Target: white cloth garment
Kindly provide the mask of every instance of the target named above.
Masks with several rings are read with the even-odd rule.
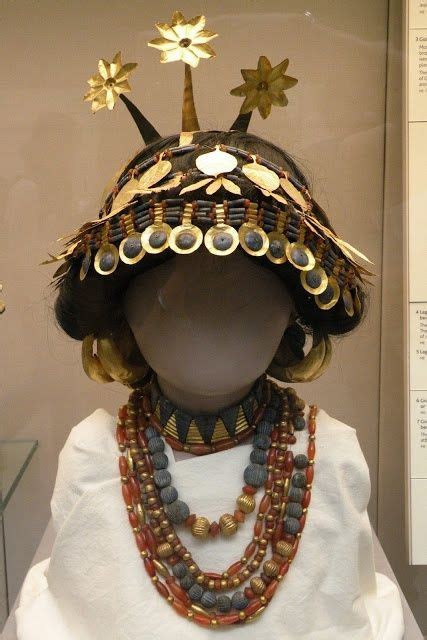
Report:
[[[121,494],[114,418],[102,409],[98,409],[73,429],[59,457],[59,467],[51,505],[53,520],[57,534],[51,557],[32,568],[25,579],[17,615],[18,640],[177,640],[202,640],[219,631],[201,627],[179,616],[156,591],[145,571],[136,546]],[[297,556],[264,614],[255,622],[219,630],[233,640],[268,640],[401,640],[403,636],[403,617],[399,593],[394,583],[374,570],[371,529],[366,509],[370,491],[369,472],[354,429],[333,418],[320,408],[317,419],[316,460],[311,503]],[[243,483],[243,470],[249,458],[252,444],[242,444],[232,449],[206,456],[175,461],[172,449],[166,446],[173,483],[192,511],[216,521],[223,512],[232,512]],[[201,568],[206,571],[224,570],[241,555],[251,537],[255,514],[251,514],[233,538],[198,541],[185,529],[179,527],[179,534]],[[306,452],[307,430],[298,433],[294,452]]]

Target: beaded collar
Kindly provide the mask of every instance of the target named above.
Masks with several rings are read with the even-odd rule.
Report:
[[[240,403],[225,408],[217,414],[202,413],[193,415],[174,405],[161,391],[158,383],[156,374],[154,372],[150,384],[150,397],[152,409],[152,417],[158,430],[167,440],[173,448],[201,454],[223,449],[238,443],[253,433],[253,426],[254,418],[266,402],[266,392],[267,380],[265,373],[255,381],[250,390]]]

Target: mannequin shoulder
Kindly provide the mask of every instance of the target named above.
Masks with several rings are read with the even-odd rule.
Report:
[[[115,419],[105,409],[97,409],[72,428],[58,458],[58,467],[54,489],[51,502],[52,513],[55,524],[63,520],[78,498],[86,492],[98,487],[104,483],[118,478],[117,461],[119,454],[115,438]]]
[[[346,487],[348,491],[359,495],[361,505],[366,503],[369,499],[371,487],[369,469],[358,439],[356,429],[330,415],[324,409],[319,409],[317,416],[316,441],[316,467],[319,472],[318,477],[323,476],[329,484],[339,485],[344,491]]]

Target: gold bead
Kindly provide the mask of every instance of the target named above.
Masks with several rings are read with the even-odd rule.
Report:
[[[127,505],[127,511],[129,512],[133,512],[134,510],[134,509],[133,505]]]
[[[279,571],[279,566],[276,562],[272,560],[269,560],[264,563],[263,568],[265,574],[269,577],[274,577],[278,575]]]
[[[193,573],[197,571],[197,566],[194,564],[192,564],[188,566],[188,569],[190,573]]]
[[[169,542],[173,542],[174,538],[175,540],[175,534],[173,533],[169,533],[171,534],[167,534],[166,539]]]
[[[211,626],[217,626],[218,624],[218,620],[216,618],[212,618],[210,622]]]
[[[222,589],[226,588],[227,586],[227,580],[225,579],[221,579],[220,584]]]
[[[261,596],[260,599],[261,604],[266,604],[267,602],[267,598],[265,596]]]
[[[201,574],[196,577],[196,582],[199,584],[203,584],[205,579],[205,578],[204,574]]]
[[[259,545],[263,547],[267,547],[268,543],[267,539],[263,538],[262,537],[259,541]]]
[[[144,550],[140,552],[141,557],[143,558],[147,558],[149,554],[148,555],[148,551]]]
[[[291,555],[293,548],[292,544],[289,543],[285,541],[282,540],[276,543],[275,552],[284,557],[288,557]]]
[[[212,579],[211,578],[208,582],[208,587],[211,591],[212,590],[215,588],[215,581]]]
[[[244,620],[246,616],[245,612],[244,611],[240,611],[239,614],[239,618],[240,620]]]
[[[242,572],[243,577],[246,579],[249,577],[250,573],[251,572],[247,569],[244,569]]]
[[[188,552],[186,552],[183,556],[183,560],[190,560],[191,556],[192,555]],[[175,547],[175,550],[177,550],[177,547]],[[182,547],[182,545],[178,545],[181,547]]]
[[[256,502],[254,496],[244,493],[243,493],[237,498],[236,503],[239,509],[246,514],[252,513],[255,508]]]
[[[206,517],[202,516],[197,516],[191,528],[191,532],[194,537],[199,538],[207,538],[209,534],[210,525],[210,521]]]
[[[238,587],[240,584],[240,579],[237,577],[233,578],[233,579],[232,583],[234,587]]]
[[[169,577],[169,572],[167,567],[160,561],[154,558],[153,559],[153,563],[158,573],[163,577]]]
[[[246,556],[242,556],[240,560],[240,561],[242,564],[246,564],[248,561],[247,557]]]
[[[167,601],[170,605],[171,604],[175,601],[174,600],[173,596],[169,595],[168,597],[167,595]]]
[[[255,577],[251,579],[250,584],[252,591],[256,594],[258,595],[263,594],[266,588],[266,585],[262,579],[263,578],[257,577]]]
[[[157,576],[153,576],[151,579],[152,583],[155,584],[159,581],[159,578]]]
[[[219,523],[221,530],[222,534],[227,537],[235,534],[238,528],[238,524],[235,518],[230,514],[223,514],[219,519]]]
[[[173,549],[171,544],[167,542],[160,544],[157,548],[157,552],[159,557],[162,558],[166,558],[172,555],[173,553]]]
[[[226,571],[222,573],[222,578],[227,579],[228,579],[229,575],[227,571]]]

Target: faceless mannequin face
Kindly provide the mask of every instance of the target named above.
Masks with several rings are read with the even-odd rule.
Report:
[[[250,389],[255,380],[266,370],[276,351],[293,309],[292,300],[279,276],[264,268],[240,249],[227,256],[212,255],[203,245],[190,255],[178,255],[132,280],[125,295],[125,314],[143,356],[157,374],[159,386],[164,394],[178,406],[189,412],[213,412],[238,402]]]

